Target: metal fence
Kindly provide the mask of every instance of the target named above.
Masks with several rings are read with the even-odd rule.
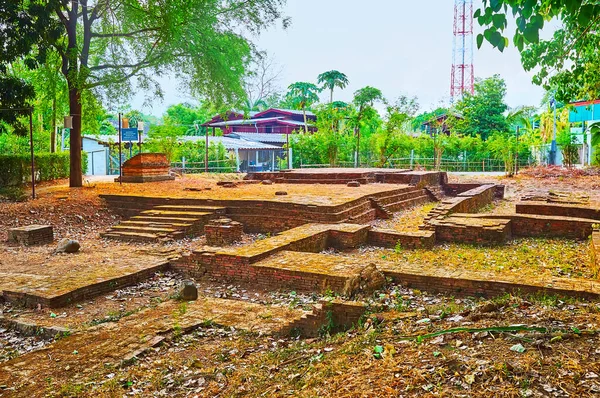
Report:
[[[171,162],[171,168],[172,170],[181,174],[195,174],[202,173],[206,172],[206,167],[204,162],[191,162],[183,161],[181,162]],[[210,161],[209,159],[208,164],[208,172],[217,173],[229,173],[236,172],[236,166],[231,164],[231,160],[216,160]]]
[[[439,170],[443,171],[458,172],[506,172],[504,161],[498,159],[470,160],[466,160],[443,158],[441,159]],[[415,169],[436,170],[436,158],[409,157],[407,158],[396,158],[390,159],[382,168],[407,169]],[[334,165],[326,164],[301,164],[299,168],[327,168],[331,167],[346,168],[350,168],[354,167],[354,162],[339,162]],[[533,161],[529,159],[527,160],[519,160],[518,165],[519,169],[537,164]],[[368,162],[366,163],[362,162],[359,167],[376,167],[374,163]]]

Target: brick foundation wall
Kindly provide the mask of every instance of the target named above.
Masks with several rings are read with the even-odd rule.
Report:
[[[395,282],[411,288],[420,290],[435,294],[440,293],[460,296],[463,297],[494,297],[509,293],[531,294],[544,293],[551,295],[556,295],[583,298],[593,300],[597,300],[600,296],[599,294],[589,291],[574,289],[572,284],[562,287],[542,286],[528,285],[510,282],[495,281],[491,278],[487,280],[478,280],[436,276],[412,274],[384,271],[384,274]]]
[[[590,244],[591,245],[590,249],[591,253],[591,266],[594,273],[597,277],[599,276],[600,266],[600,230],[594,230],[591,237]]]
[[[316,292],[323,293],[328,290],[342,294],[345,288],[348,277],[328,275],[306,272],[294,271],[272,267],[253,266],[247,258],[236,256],[227,256],[211,253],[204,253],[200,256],[196,255],[185,256],[172,263],[172,267],[188,276],[199,279],[206,277],[220,282],[241,284],[268,291],[276,291],[282,289],[303,292]]]
[[[169,205],[223,206],[227,208],[226,213],[227,217],[244,225],[244,231],[251,233],[278,233],[308,223],[336,223],[349,222],[359,224],[364,224],[376,219],[377,210],[372,207],[370,198],[378,199],[383,205],[394,211],[399,209],[426,202],[429,198],[424,190],[411,187],[407,187],[366,195],[361,198],[338,205],[332,206],[310,205],[264,200],[209,200],[205,199],[146,197],[122,195],[99,195],[105,200],[110,208],[118,214],[128,217],[137,215],[144,210],[149,210],[158,205]]]
[[[591,235],[592,231],[592,227],[595,222],[594,220],[577,218],[528,214],[454,214],[458,217],[471,217],[493,219],[511,219],[511,225],[512,235],[518,237],[554,237],[576,239],[585,239]]]
[[[368,237],[367,242],[374,246],[389,248],[395,248],[398,243],[402,249],[411,249],[432,248],[435,243],[435,233],[431,231],[399,232],[391,230],[373,228],[368,231]]]
[[[596,220],[600,220],[600,209],[578,205],[541,202],[536,202],[533,201],[529,202],[516,203],[516,213],[523,214],[531,214],[568,217],[580,218]]]
[[[304,315],[299,319],[290,323],[280,330],[280,335],[299,335],[303,337],[315,337],[326,328],[331,327],[330,333],[336,333],[344,331],[354,326],[358,326],[359,321],[366,311],[366,304],[359,302],[344,301],[337,299],[332,301],[322,300],[318,305],[313,308],[313,313]]]
[[[489,219],[469,218],[452,217],[434,222],[435,228],[435,234],[437,241],[444,242],[449,242],[491,245],[504,243],[510,239],[512,234],[511,225],[511,220],[507,219]]]
[[[53,227],[48,225],[30,225],[27,226],[9,229],[8,234],[8,242],[15,243],[28,246],[33,245],[42,245],[54,242]]]
[[[451,196],[458,196],[458,195],[477,188],[483,184],[473,183],[447,183],[443,185],[446,195]],[[494,197],[497,199],[504,199],[505,187],[506,186],[498,184],[499,185],[495,185]]]
[[[45,297],[22,292],[15,292],[6,290],[2,292],[2,297],[7,301],[34,308],[39,304],[43,307],[50,308],[56,308],[65,306],[71,303],[88,299],[128,286],[141,282],[150,278],[157,272],[166,270],[169,266],[169,262],[164,262],[149,268],[130,274],[85,286],[57,296]]]

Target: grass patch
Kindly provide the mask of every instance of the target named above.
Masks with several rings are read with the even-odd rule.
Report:
[[[389,250],[383,249],[365,253],[364,255],[393,262],[436,267],[460,269],[478,271],[491,271],[505,275],[510,274],[521,277],[558,277],[595,279],[596,275],[591,265],[591,256],[589,242],[554,238],[526,238],[511,241],[504,245],[489,247],[461,244],[450,244],[437,246],[430,250]]]

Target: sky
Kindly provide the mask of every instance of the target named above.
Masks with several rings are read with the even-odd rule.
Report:
[[[422,111],[430,110],[449,102],[453,39],[453,0],[372,0],[368,2],[356,0],[289,0],[283,12],[292,19],[292,25],[285,30],[280,25],[271,27],[259,36],[251,38],[261,50],[267,51],[281,67],[280,83],[282,90],[295,81],[315,82],[320,73],[334,69],[345,73],[351,82],[346,89],[334,92],[335,100],[350,101],[355,91],[367,85],[379,88],[387,99],[392,100],[401,95],[418,97]],[[532,74],[523,70],[518,52],[512,45],[502,53],[485,43],[479,51],[474,44],[474,68],[476,77],[483,78],[498,74],[505,79],[507,86],[506,100],[509,106],[530,105],[538,106],[544,91],[531,83]],[[143,107],[143,112],[161,116],[169,105],[193,100],[182,93],[175,83],[166,78],[162,80],[165,97],[163,101],[154,101],[152,107]],[[136,108],[142,108],[142,99],[137,97],[132,105]],[[475,36],[483,29],[474,21]],[[481,0],[474,0],[474,11],[481,4]],[[508,32],[515,31],[510,21]],[[328,94],[322,93],[324,102]]]

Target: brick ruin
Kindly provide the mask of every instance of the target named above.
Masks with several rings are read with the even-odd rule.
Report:
[[[237,242],[241,241],[243,230],[242,224],[227,218],[221,218],[217,219],[214,219],[208,222],[204,227],[204,231],[206,235],[207,244],[210,246],[227,246]]]
[[[243,199],[218,200],[189,197],[174,198],[127,195],[102,195],[109,207],[128,219],[103,234],[106,238],[140,241],[161,241],[205,234],[209,246],[186,254],[160,265],[160,269],[171,268],[188,277],[250,286],[254,289],[269,291],[283,289],[306,292],[333,292],[347,298],[360,294],[359,283],[367,267],[372,267],[390,280],[418,289],[455,295],[495,295],[518,290],[525,293],[538,292],[596,298],[600,292],[600,282],[588,281],[584,284],[562,278],[522,281],[517,278],[498,280],[494,276],[457,271],[450,273],[430,267],[416,267],[382,261],[370,264],[324,251],[329,248],[344,251],[364,245],[392,248],[428,250],[437,243],[450,242],[490,245],[501,244],[514,237],[540,236],[579,239],[591,237],[593,266],[599,269],[600,233],[592,228],[600,219],[600,210],[586,203],[526,198],[516,205],[515,213],[495,214],[480,212],[504,197],[504,186],[495,184],[449,184],[445,173],[400,171],[356,170],[333,172],[328,170],[249,174],[247,182],[270,180],[275,183],[313,183],[344,184],[355,180],[363,184],[397,184],[388,189],[365,194],[338,204],[307,203],[279,200]],[[300,331],[302,335],[311,335],[326,322],[326,316],[335,318],[338,325],[355,324],[364,312],[364,304],[347,302],[322,303],[286,329]],[[141,272],[134,275],[79,288],[60,297],[39,297],[33,293],[4,292],[5,299],[54,306],[104,293],[113,286],[122,286],[146,278],[151,273]],[[436,207],[427,215],[418,231],[401,232],[370,226],[371,221],[393,217],[393,212],[432,201],[437,202]],[[264,233],[271,236],[245,246],[225,247],[242,239],[242,233]]]
[[[122,166],[122,177],[120,177],[122,182],[133,183],[141,183],[159,181],[175,180],[175,177],[170,175],[170,164],[165,155],[160,153],[139,153],[126,161]],[[118,178],[114,181],[119,181],[119,176]]]
[[[26,226],[13,228],[8,231],[8,242],[15,243],[27,246],[36,245],[41,245],[51,243],[54,241],[53,227],[49,225],[30,225]]]

